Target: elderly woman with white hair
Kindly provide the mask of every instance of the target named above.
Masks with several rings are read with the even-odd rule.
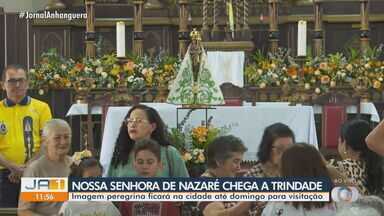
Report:
[[[43,156],[31,163],[24,172],[24,177],[68,177],[70,173],[71,158],[67,155],[69,151],[71,143],[71,129],[69,125],[66,121],[59,119],[53,119],[46,123],[42,133],[42,141],[45,152]],[[50,216],[57,215],[62,203],[60,202],[28,202],[20,199],[19,203],[18,212],[18,216],[43,215],[48,215]]]

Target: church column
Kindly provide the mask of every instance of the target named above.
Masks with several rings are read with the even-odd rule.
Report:
[[[224,4],[221,1],[217,0],[213,0],[213,22],[212,35],[212,39],[216,41],[219,40],[220,36],[219,20],[219,16],[220,4]]]
[[[361,21],[360,36],[360,48],[363,53],[365,53],[369,47],[369,40],[370,42],[369,35],[369,1],[367,0],[360,0],[360,7],[361,5],[360,12]]]
[[[143,5],[144,1],[142,0],[135,0],[134,2],[133,0],[134,6],[134,29],[133,40],[134,38],[133,51],[134,53],[139,56],[143,56],[143,43],[144,37],[142,24],[143,10]]]
[[[209,39],[209,33],[208,16],[209,0],[203,0],[203,13],[202,30],[202,37],[204,41],[208,41]]]
[[[86,26],[85,40],[86,46],[86,56],[89,57],[95,57],[96,55],[96,47],[95,38],[96,40],[95,33],[95,10],[94,8],[95,4],[95,0],[87,0],[85,1],[87,17]]]
[[[178,34],[179,44],[179,56],[182,57],[184,56],[187,50],[187,44],[189,35],[188,30],[188,12],[187,8],[188,0],[179,0],[179,30]]]
[[[314,23],[315,27],[313,37],[314,55],[316,56],[320,56],[323,52],[323,36],[322,17],[322,11],[321,2],[324,0],[314,0]]]
[[[243,24],[242,33],[243,31],[242,39],[245,40],[250,40],[251,36],[251,34],[249,26],[249,5],[248,0],[243,0]]]
[[[276,52],[278,48],[279,37],[278,24],[278,0],[268,0],[269,6],[269,39],[270,51],[272,52]]]

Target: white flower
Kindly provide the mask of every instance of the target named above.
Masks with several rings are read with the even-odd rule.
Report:
[[[101,75],[103,78],[107,78],[108,74],[106,72],[102,72]]]
[[[272,77],[274,78],[278,78],[278,75],[276,73],[272,73]]]
[[[368,64],[368,63],[363,66],[367,69],[369,69],[371,67],[370,64]]]
[[[261,83],[260,83],[259,87],[261,88],[265,88],[266,86],[267,85],[263,82]]]
[[[286,82],[288,82],[288,78],[286,77],[284,77],[283,81]]]
[[[39,95],[43,95],[44,94],[44,90],[43,89],[39,89],[38,93]]]
[[[335,81],[331,81],[330,84],[331,87],[335,87],[336,86],[336,82]]]
[[[135,78],[134,80],[134,76],[129,76],[128,78],[128,82],[134,82]]]
[[[192,155],[188,152],[186,152],[182,157],[183,160],[186,161],[190,161],[192,159]]]
[[[96,88],[96,84],[92,84],[92,88],[95,89]]]
[[[315,91],[316,94],[320,94],[321,92],[322,91],[318,88],[316,88]]]
[[[69,82],[66,84],[66,87],[69,87],[67,88],[71,87],[71,83]]]
[[[112,86],[109,82],[107,85],[107,88],[112,88]]]
[[[59,74],[55,74],[54,77],[54,79],[60,79],[60,75]]]
[[[61,64],[61,68],[62,70],[66,70],[67,68],[68,67],[64,64]]]
[[[305,83],[305,89],[308,89],[306,90],[310,89],[310,84],[309,83]]]
[[[316,70],[314,74],[318,76],[319,75],[321,74],[320,70]]]
[[[342,74],[341,72],[341,76],[344,78],[346,75],[347,74],[343,72]]]
[[[95,61],[95,65],[99,66],[100,64],[101,66],[101,61],[98,59]]]
[[[275,69],[276,68],[276,64],[272,63],[271,66],[271,68]]]
[[[86,66],[84,69],[85,72],[87,73],[92,72],[92,68]]]
[[[257,69],[257,73],[260,75],[262,75],[263,71],[262,69]]]
[[[103,72],[103,68],[102,67],[98,67],[97,66],[96,71],[97,74],[101,74]]]
[[[144,75],[145,75],[150,71],[146,68],[145,68],[140,72]]]
[[[30,69],[29,73],[30,72],[31,73],[35,73],[35,69]]]
[[[280,86],[281,82],[280,84],[280,81],[276,81],[276,85],[279,86]]]
[[[350,64],[349,63],[346,67],[347,70],[351,72],[353,70],[353,66]]]
[[[379,81],[382,82],[383,80],[383,78],[381,77],[379,77]]]

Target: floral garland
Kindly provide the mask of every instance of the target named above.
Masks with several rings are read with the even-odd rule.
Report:
[[[83,85],[84,87],[92,89],[109,89],[117,87],[121,82],[125,82],[127,87],[131,90],[139,90],[147,87],[164,86],[168,87],[172,82],[176,75],[180,62],[178,58],[169,56],[164,52],[160,52],[160,54],[153,59],[146,56],[142,57],[134,56],[129,56],[127,62],[121,67],[115,54],[105,55],[99,58],[83,58],[77,61],[70,58],[66,58],[60,57],[54,49],[50,49],[49,51],[42,54],[40,63],[30,70],[30,84],[32,88],[39,89],[41,93],[49,89],[76,88]],[[121,74],[124,77],[122,80]]]

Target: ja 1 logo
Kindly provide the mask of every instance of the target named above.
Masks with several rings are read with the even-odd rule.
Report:
[[[331,194],[332,200],[336,202],[353,202],[357,200],[359,196],[359,193],[356,187],[350,187],[347,186],[343,187],[336,187],[332,189]]]
[[[43,191],[67,191],[67,178],[35,178],[25,177],[21,179],[21,190],[22,192]]]

